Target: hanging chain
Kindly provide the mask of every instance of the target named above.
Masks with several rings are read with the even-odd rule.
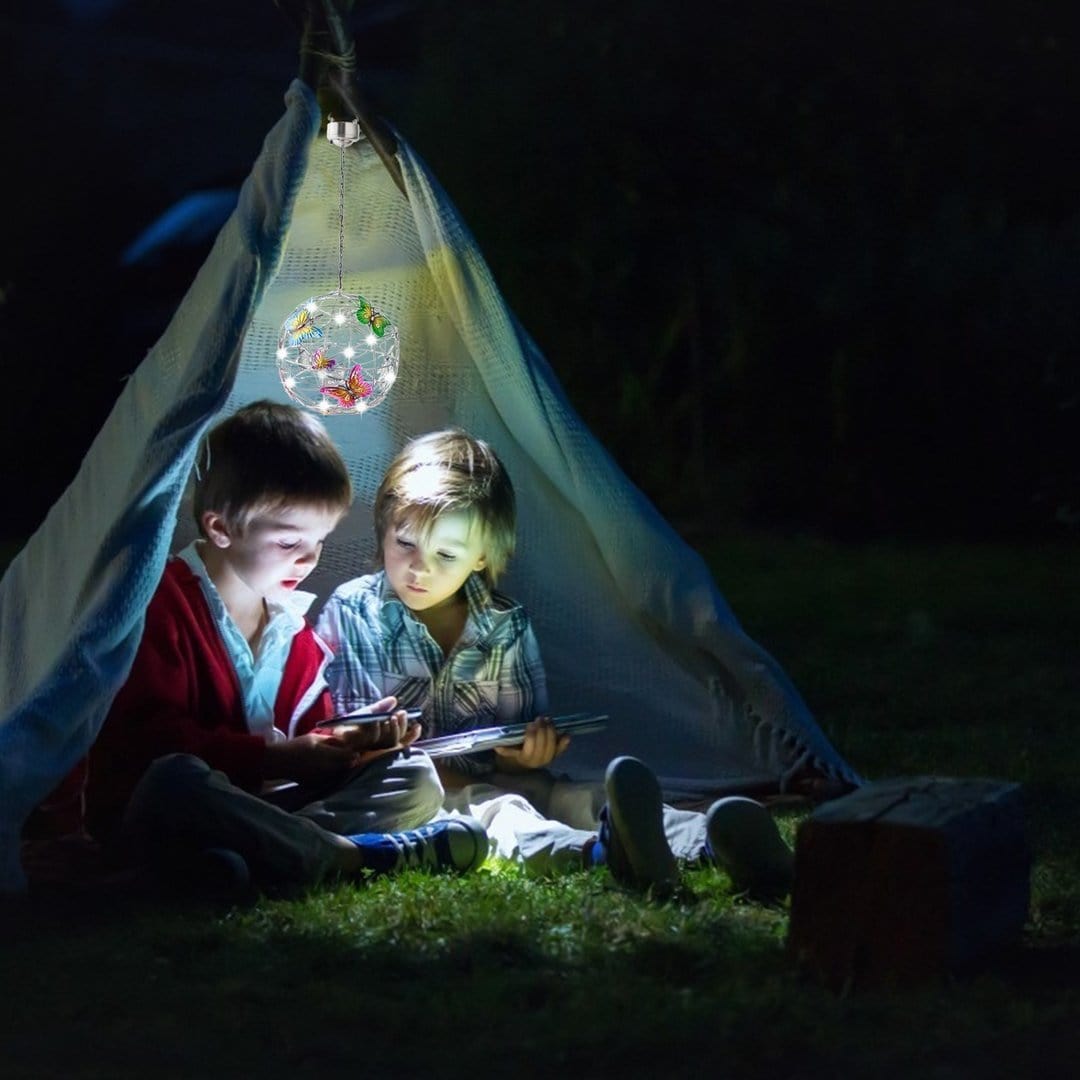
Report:
[[[343,292],[343,264],[344,242],[344,206],[345,184],[345,145],[344,140],[340,146],[340,170],[339,193],[338,252],[338,293]]]
[[[340,157],[338,247],[338,293],[343,292],[344,228],[345,162],[345,148],[359,141],[360,135],[359,120],[355,119],[351,122],[334,120],[331,115],[327,125],[327,139],[340,148]]]

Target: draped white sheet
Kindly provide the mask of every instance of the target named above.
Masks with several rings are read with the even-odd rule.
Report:
[[[362,293],[400,326],[402,361],[399,379],[385,403],[364,416],[329,417],[326,423],[349,464],[358,493],[354,509],[328,544],[312,585],[324,598],[337,582],[369,569],[372,497],[386,465],[408,436],[453,422],[492,442],[512,475],[519,501],[518,554],[500,587],[523,601],[532,613],[548,670],[554,711],[596,710],[612,716],[606,732],[581,737],[558,765],[575,776],[594,777],[617,752],[639,755],[657,771],[668,795],[698,795],[730,782],[783,783],[808,762],[829,775],[859,780],[821,733],[798,693],[774,660],[744,634],[702,563],[623,474],[570,406],[547,362],[504,304],[473,238],[424,164],[402,140],[398,149],[409,198],[403,197],[368,145],[348,152],[344,290]],[[180,499],[200,436],[214,416],[261,396],[284,400],[273,358],[282,319],[302,300],[336,288],[339,152],[320,135],[317,103],[306,85],[294,81],[286,96],[286,113],[269,135],[236,208],[168,329],[126,387],[74,482],[0,582],[0,889],[19,887],[18,832],[28,812],[90,745],[131,662],[146,605],[169,549],[183,543],[193,531]]]
[[[286,113],[270,132],[231,216],[164,334],[130,378],[72,482],[0,580],[0,891],[15,891],[25,884],[19,860],[19,834],[26,816],[92,744],[114,694],[127,675],[142,630],[145,607],[160,578],[174,530],[176,513],[200,437],[218,412],[233,384],[244,331],[280,256],[293,201],[320,118],[311,93],[297,81],[286,94]]]

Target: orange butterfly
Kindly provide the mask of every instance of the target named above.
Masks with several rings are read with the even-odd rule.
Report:
[[[352,369],[344,384],[324,387],[321,388],[321,393],[333,396],[342,407],[353,407],[372,393],[373,389],[371,384],[364,380],[361,365],[357,364]]]

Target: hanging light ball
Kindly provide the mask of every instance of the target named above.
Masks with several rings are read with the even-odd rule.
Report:
[[[399,330],[365,298],[337,290],[329,294],[310,298],[299,305],[287,316],[281,327],[276,355],[279,375],[284,389],[294,401],[325,415],[362,413],[378,405],[390,390],[397,376],[400,358]]]
[[[396,379],[401,354],[397,327],[364,297],[343,292],[345,221],[345,149],[361,139],[360,121],[335,121],[331,116],[327,126],[327,139],[339,149],[338,230],[338,287],[334,292],[310,298],[296,307],[286,318],[281,327],[276,354],[279,375],[286,393],[297,403],[325,414],[361,414],[381,403]]]

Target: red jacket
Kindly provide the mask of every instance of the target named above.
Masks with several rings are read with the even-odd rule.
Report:
[[[197,755],[213,768],[223,771],[236,786],[255,792],[261,787],[266,746],[262,737],[248,732],[238,678],[197,578],[181,558],[168,561],[163,577],[148,607],[144,632],[128,679],[116,697],[89,756],[85,792],[87,822],[94,833],[106,832],[119,818],[133,789],[151,761],[176,751]],[[331,701],[320,674],[331,652],[306,624],[293,639],[275,704],[275,726],[289,737],[309,732],[317,722],[332,715]]]

